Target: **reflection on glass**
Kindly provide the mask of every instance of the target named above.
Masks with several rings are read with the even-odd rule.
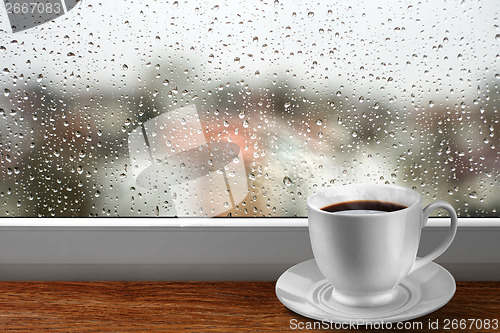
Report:
[[[245,198],[248,192],[247,178],[240,147],[236,144],[227,142],[211,143],[206,142],[199,117],[194,106],[189,106],[165,113],[150,120],[133,130],[129,137],[129,149],[132,169],[137,185],[142,188],[154,191],[161,201],[168,203],[168,199],[172,201],[176,216],[183,217],[210,217],[219,215],[233,208]],[[158,204],[157,209],[158,215],[162,215]]]

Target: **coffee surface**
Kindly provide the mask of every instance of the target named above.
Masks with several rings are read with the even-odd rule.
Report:
[[[371,200],[359,200],[355,201],[351,201],[338,203],[323,207],[321,210],[331,212],[351,211],[354,210],[359,212],[357,213],[370,212],[391,212],[407,208],[406,206],[390,202]]]

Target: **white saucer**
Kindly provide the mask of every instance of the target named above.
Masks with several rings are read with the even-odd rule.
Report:
[[[370,308],[345,306],[331,299],[332,286],[324,277],[318,268],[315,260],[311,259],[296,265],[284,272],[276,283],[276,294],[281,303],[291,310],[303,316],[318,320],[336,322],[351,322],[356,321],[357,323],[394,322],[404,321],[420,317],[430,313],[444,306],[454,295],[456,289],[454,277],[445,269],[436,263],[428,264],[407,276],[397,287],[400,295],[391,303],[383,306]]]

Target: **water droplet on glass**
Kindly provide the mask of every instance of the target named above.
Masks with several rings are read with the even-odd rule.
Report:
[[[284,185],[289,186],[290,186],[294,183],[293,182],[288,176],[285,176],[283,179],[283,181]]]

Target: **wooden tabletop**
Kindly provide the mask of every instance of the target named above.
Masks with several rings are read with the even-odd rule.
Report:
[[[105,332],[109,331],[126,332],[130,331],[143,332],[235,332],[308,331],[297,328],[312,325],[316,322],[295,314],[284,307],[275,296],[275,282],[0,282],[0,332],[17,331],[21,332],[46,330],[52,332]],[[407,323],[422,323],[422,329],[415,325],[413,329],[391,329],[386,332],[500,332],[500,328],[493,329],[495,320],[500,320],[500,282],[458,282],[456,294],[447,305],[431,314]],[[477,325],[482,324],[483,329],[452,329],[453,319],[458,326],[461,319]],[[429,323],[438,323],[439,329],[428,328]],[[363,329],[358,332],[380,332],[373,329]],[[345,330],[339,329],[335,332],[354,332],[359,330]],[[446,321],[450,322],[449,329],[445,330]],[[485,329],[487,320],[491,329]]]

